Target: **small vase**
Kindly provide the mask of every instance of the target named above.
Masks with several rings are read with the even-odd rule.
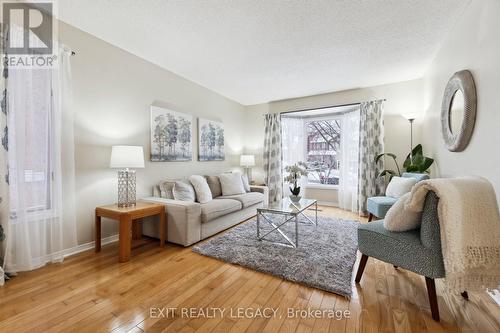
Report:
[[[294,202],[299,202],[301,200],[301,196],[291,195],[290,198],[291,201]]]

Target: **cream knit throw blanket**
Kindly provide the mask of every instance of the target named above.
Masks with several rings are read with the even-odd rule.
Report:
[[[484,290],[484,288],[497,288],[500,284],[500,217],[495,192],[490,182],[484,178],[476,177],[462,177],[464,178],[434,179],[419,182],[413,188],[410,195],[405,204],[405,210],[410,210],[416,212],[422,211],[427,191],[434,191],[439,198],[438,209],[443,257],[445,270],[445,284],[450,291],[471,291]]]

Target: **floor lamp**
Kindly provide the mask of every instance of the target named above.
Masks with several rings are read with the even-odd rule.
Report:
[[[413,162],[413,124],[416,118],[417,117],[413,114],[408,114],[404,116],[409,122],[410,124],[410,161]]]

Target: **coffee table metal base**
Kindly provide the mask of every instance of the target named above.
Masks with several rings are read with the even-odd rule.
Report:
[[[316,201],[315,206],[315,221],[313,221],[305,214],[301,211],[293,214],[282,212],[273,212],[257,210],[257,237],[259,241],[264,241],[279,245],[287,246],[288,247],[297,248],[299,244],[299,232],[298,228],[299,224],[299,220],[298,218],[299,214],[306,218],[309,224],[317,226],[317,212],[318,210]],[[295,241],[292,241],[280,228],[284,225],[294,219],[295,225]],[[269,240],[264,237],[270,234],[276,230],[283,238],[286,242],[281,242]],[[267,217],[263,213],[265,212],[274,215],[281,215],[285,217],[284,221],[278,224],[274,222]],[[268,223],[268,224],[272,226],[271,230],[262,235],[260,226],[261,222],[261,219]]]

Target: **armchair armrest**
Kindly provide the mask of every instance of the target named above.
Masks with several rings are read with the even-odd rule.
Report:
[[[145,201],[165,204],[166,208],[167,222],[167,233],[168,241],[186,246],[190,245],[201,240],[201,207],[200,203],[153,197],[140,199]]]
[[[264,205],[267,205],[269,201],[269,190],[267,186],[263,186],[251,185],[250,187],[250,191],[253,192],[259,192],[263,194],[264,196]]]

